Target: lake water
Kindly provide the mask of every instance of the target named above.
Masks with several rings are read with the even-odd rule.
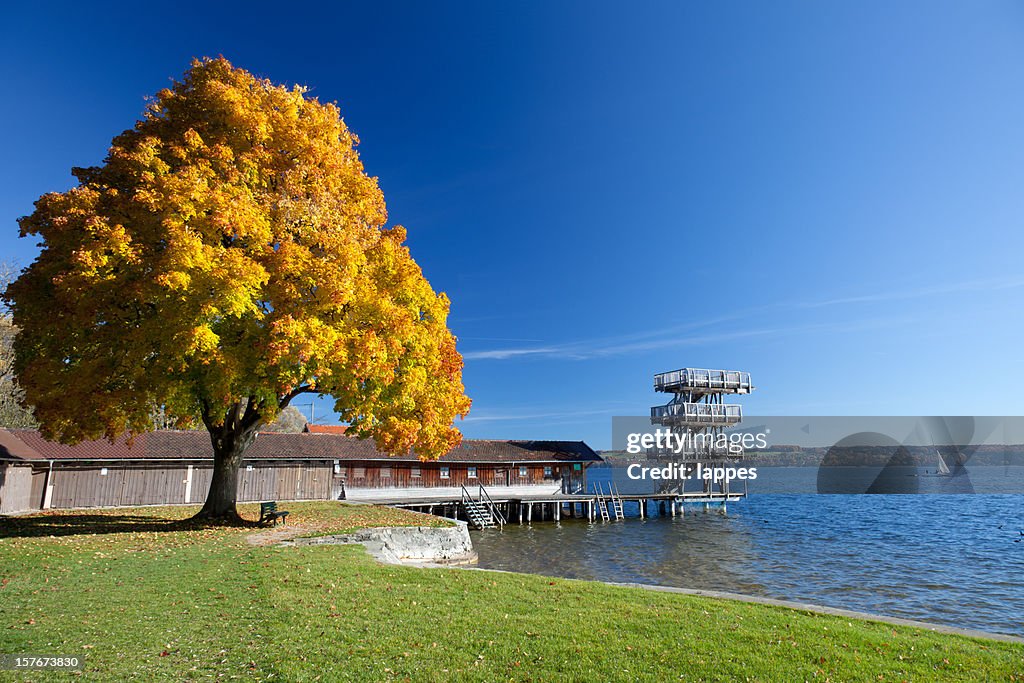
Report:
[[[775,468],[763,474],[747,499],[729,505],[724,515],[718,507],[688,506],[684,516],[590,523],[571,519],[529,526],[512,523],[503,529],[472,532],[481,567],[581,579],[652,584],[732,592],[798,601],[1024,636],[1024,495],[1007,493],[926,493],[949,485],[938,478],[921,478],[919,495],[820,495],[813,493],[778,493],[774,491],[812,490],[817,468]],[[971,470],[971,482],[974,490],[1022,490],[1024,468],[989,468]],[[596,468],[588,471],[589,482],[615,480],[623,492],[651,490],[627,479],[622,469]],[[636,506],[627,504],[627,516],[638,512]]]

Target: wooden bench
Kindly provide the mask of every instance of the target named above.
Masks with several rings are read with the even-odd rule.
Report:
[[[272,524],[276,526],[278,519],[282,520],[286,525],[286,518],[289,513],[288,511],[278,511],[276,502],[264,502],[260,504],[260,515],[259,524]]]

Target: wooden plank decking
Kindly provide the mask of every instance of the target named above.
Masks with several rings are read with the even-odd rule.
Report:
[[[596,521],[601,495],[596,493],[576,494],[565,494],[558,492],[524,494],[511,492],[502,492],[499,487],[486,489],[490,500],[502,513],[509,522],[530,523],[537,521],[560,521],[563,515]],[[628,494],[614,495],[622,503],[635,503],[637,517],[642,518],[650,516],[680,514],[683,505],[688,503],[719,504],[739,501],[745,497],[745,492],[710,492],[693,491],[688,492]],[[359,497],[358,502],[392,506],[458,519],[464,512],[461,497],[448,494],[434,494],[424,491],[419,495],[412,495],[404,491],[398,497],[382,490],[379,495]],[[625,514],[618,514],[617,519],[625,518]],[[605,500],[610,500],[610,495],[604,495]]]

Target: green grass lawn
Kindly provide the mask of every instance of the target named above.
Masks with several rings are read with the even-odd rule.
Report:
[[[192,528],[180,521],[195,508],[139,508],[0,518],[0,652],[84,656],[86,680],[203,680],[215,677],[261,680],[439,680],[533,681],[658,680],[1024,680],[1024,647],[773,607],[524,575],[380,565],[354,546],[256,546],[245,540],[254,530]],[[445,522],[393,509],[335,503],[289,503],[289,524],[320,534],[373,526]],[[50,680],[71,674],[0,673],[2,680]],[[243,513],[255,519],[259,510],[242,506]]]

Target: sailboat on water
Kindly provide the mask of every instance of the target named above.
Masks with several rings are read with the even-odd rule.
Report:
[[[942,456],[936,448],[935,452],[937,460],[937,470],[933,473],[927,471],[921,476],[938,477],[948,477],[951,473]]]

